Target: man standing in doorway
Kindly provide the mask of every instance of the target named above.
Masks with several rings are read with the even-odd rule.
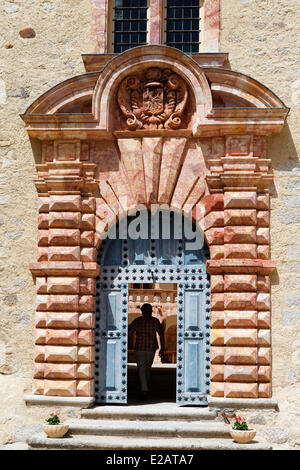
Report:
[[[136,333],[136,340],[135,349],[136,359],[141,389],[140,399],[147,399],[149,396],[149,381],[151,372],[151,368],[158,345],[156,333],[158,333],[160,338],[160,349],[159,354],[161,358],[164,353],[164,335],[163,328],[159,320],[152,316],[152,308],[151,304],[146,303],[141,306],[142,316],[135,319],[129,326],[129,339],[131,342],[134,330]]]

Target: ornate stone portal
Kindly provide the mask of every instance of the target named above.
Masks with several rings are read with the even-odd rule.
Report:
[[[96,279],[100,269],[96,261],[101,240],[98,235],[125,209],[150,204],[166,204],[181,212],[186,204],[194,208],[199,204],[203,210],[200,218],[193,212],[194,221],[204,232],[211,255],[206,267],[211,276],[210,393],[212,397],[239,398],[271,398],[271,329],[270,275],[276,264],[270,260],[270,242],[269,221],[270,201],[269,188],[273,180],[270,170],[271,160],[267,158],[266,136],[282,130],[288,110],[276,95],[254,79],[218,66],[202,66],[180,51],[162,46],[146,46],[130,50],[97,67],[97,60],[109,60],[96,56],[90,59],[95,71],[61,83],[35,101],[23,116],[30,138],[42,140],[42,164],[37,165],[38,177],[35,183],[39,194],[38,245],[37,261],[31,264],[31,271],[36,276],[37,298],[34,394],[90,398],[94,393],[94,344]],[[114,117],[120,112],[119,104],[127,120],[128,129],[120,128]],[[188,115],[185,129],[180,129],[185,108]]]
[[[176,129],[181,127],[182,122],[181,117],[184,111],[187,101],[188,96],[187,87],[183,79],[179,75],[172,73],[170,69],[148,68],[140,79],[136,75],[132,75],[123,80],[118,91],[118,102],[121,109],[126,118],[127,127],[132,130],[139,129]]]

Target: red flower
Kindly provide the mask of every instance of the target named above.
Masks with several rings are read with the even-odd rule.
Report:
[[[50,415],[51,417],[54,416],[54,413],[51,413]]]

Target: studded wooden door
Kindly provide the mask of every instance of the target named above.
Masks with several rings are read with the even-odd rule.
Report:
[[[97,260],[101,266],[101,273],[97,282],[96,307],[96,347],[95,370],[95,387],[96,401],[100,403],[114,403],[125,404],[127,400],[127,349],[128,309],[128,283],[177,283],[177,380],[176,400],[179,405],[206,405],[209,392],[209,384],[210,353],[209,349],[210,319],[210,300],[209,279],[204,266],[208,253],[206,248],[193,251],[187,249],[185,238],[176,240],[172,232],[170,240],[156,239],[136,240],[128,239],[103,241]]]

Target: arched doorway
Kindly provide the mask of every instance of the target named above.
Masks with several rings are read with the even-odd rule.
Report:
[[[131,222],[135,223],[135,216],[128,219],[125,233],[122,220],[112,229],[116,238],[103,240],[98,256],[101,272],[97,282],[96,305],[96,346],[95,369],[95,395],[98,403],[114,403],[123,404],[127,403],[128,311],[128,287],[133,284],[177,284],[177,340],[176,363],[177,368],[176,381],[176,402],[180,405],[206,405],[209,392],[210,346],[210,286],[206,268],[206,260],[208,256],[208,250],[205,244],[201,243],[201,247],[191,248],[192,239],[186,237],[184,228],[182,235],[178,231],[178,220],[182,220],[183,228],[188,222],[184,217],[172,212],[160,211],[158,236],[153,239],[153,218],[148,210],[145,218],[149,236],[143,239],[139,238],[132,239],[130,226]],[[167,235],[161,228],[167,224]],[[194,226],[194,233],[199,235]]]

